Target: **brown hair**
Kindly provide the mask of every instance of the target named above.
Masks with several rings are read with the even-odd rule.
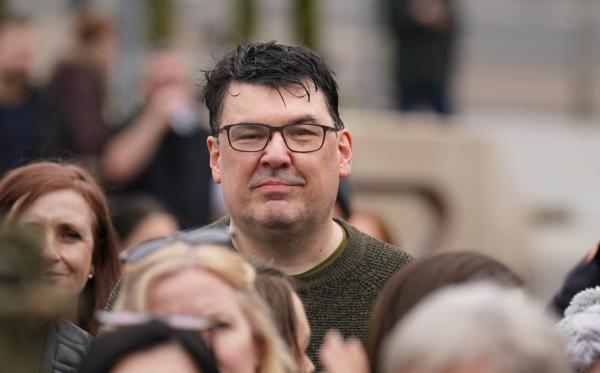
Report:
[[[523,286],[523,281],[513,271],[503,264],[492,258],[484,255],[470,252],[454,252],[439,254],[414,262],[397,273],[389,280],[378,299],[369,321],[365,342],[368,357],[372,372],[380,371],[379,362],[379,354],[385,337],[399,321],[418,303],[428,295],[441,288],[448,285],[465,283],[480,280],[493,282],[500,285],[514,287]]]
[[[68,189],[79,193],[88,204],[94,215],[94,220],[92,230],[94,234],[94,243],[92,259],[95,269],[94,277],[88,281],[80,297],[80,307],[78,317],[78,325],[94,335],[98,326],[93,317],[93,312],[97,309],[104,307],[111,290],[119,275],[119,265],[116,235],[110,217],[105,195],[98,183],[85,169],[73,164],[64,164],[52,162],[40,162],[17,168],[7,173],[0,181],[0,212],[10,213],[11,219],[17,218],[42,195],[51,192]]]
[[[273,268],[259,265],[256,266],[257,274],[255,286],[259,294],[271,309],[274,321],[282,339],[284,340],[300,366],[304,353],[298,343],[298,336],[297,317],[294,308],[292,294],[295,290],[289,279],[281,272]]]

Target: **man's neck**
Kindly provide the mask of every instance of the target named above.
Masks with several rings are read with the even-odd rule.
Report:
[[[331,255],[340,244],[344,235],[341,227],[331,219],[328,224],[323,224],[323,229],[313,232],[297,232],[293,234],[283,231],[278,235],[265,240],[265,235],[257,235],[255,230],[248,230],[254,234],[248,234],[231,220],[231,227],[236,232],[234,243],[237,250],[249,260],[271,266],[281,271],[288,276],[303,273],[315,267]]]

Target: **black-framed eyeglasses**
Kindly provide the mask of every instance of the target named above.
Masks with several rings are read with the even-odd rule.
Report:
[[[180,231],[168,236],[147,241],[136,246],[126,250],[120,254],[121,261],[126,264],[130,264],[138,262],[174,242],[181,242],[192,245],[211,244],[228,247],[233,249],[232,238],[234,233],[228,228],[200,228],[195,230],[185,231]]]
[[[219,132],[226,131],[229,143],[234,150],[242,152],[258,152],[265,149],[272,136],[273,132],[280,132],[287,147],[290,151],[298,153],[308,153],[317,151],[321,149],[324,143],[327,131],[338,132],[338,128],[317,124],[290,124],[279,127],[270,126],[265,124],[257,123],[242,123],[238,124],[227,125],[218,130],[217,136]]]
[[[97,310],[94,314],[95,318],[102,324],[108,326],[118,328],[144,324],[156,320],[160,321],[175,329],[194,331],[205,331],[217,329],[225,327],[227,325],[205,317],[201,317],[185,315],[156,315],[138,312],[120,311],[109,311]]]

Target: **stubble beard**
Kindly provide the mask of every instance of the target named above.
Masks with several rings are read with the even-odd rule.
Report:
[[[283,207],[280,209],[275,209],[245,214],[243,220],[250,226],[265,234],[276,236],[278,235],[287,236],[295,233],[296,230],[302,230],[301,227],[305,225],[305,221],[307,220],[305,211],[298,211],[298,208],[287,208]]]
[[[320,211],[310,210],[305,208],[293,207],[291,211],[284,211],[283,207],[281,211],[263,211],[261,216],[257,216],[256,212],[244,214],[240,217],[242,223],[248,228],[248,232],[258,240],[269,242],[271,244],[275,244],[288,246],[292,243],[304,240],[309,235],[316,230],[323,220],[330,216]]]

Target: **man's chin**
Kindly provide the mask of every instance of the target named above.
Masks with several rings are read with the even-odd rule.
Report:
[[[285,212],[280,210],[276,211],[270,210],[272,211],[265,211],[265,213],[258,217],[256,221],[258,225],[265,229],[274,230],[287,230],[295,226],[299,223],[299,218],[294,214],[293,214],[288,211]]]
[[[264,229],[273,230],[287,230],[295,226],[295,222],[283,219],[268,219],[259,222],[260,226],[264,228]]]

